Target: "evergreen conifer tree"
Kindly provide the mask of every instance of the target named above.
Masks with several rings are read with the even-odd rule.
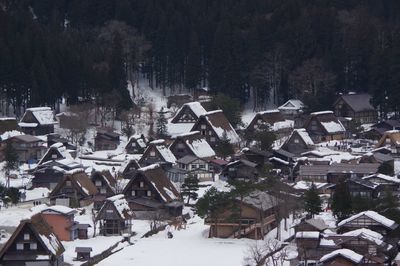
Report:
[[[234,153],[234,150],[232,145],[227,137],[226,132],[224,132],[223,135],[222,139],[217,143],[215,150],[217,154],[223,158],[225,158],[230,155]]]
[[[313,216],[313,215],[317,214],[322,211],[321,204],[322,206],[322,203],[320,197],[319,197],[317,189],[314,183],[312,183],[311,187],[305,192],[304,197],[304,208],[306,212],[307,212],[309,216]]]
[[[4,158],[5,164],[3,168],[3,169],[7,178],[7,187],[9,187],[9,179],[10,171],[19,169],[18,168],[18,156],[15,150],[12,145],[11,141],[7,141],[6,147],[4,152],[5,154],[5,160]]]
[[[336,188],[332,198],[332,205],[331,205],[333,213],[339,220],[339,221],[344,219],[350,216],[352,212],[352,201],[350,192],[344,180],[341,180],[336,186]]]
[[[190,175],[186,178],[185,179],[183,185],[182,183],[182,188],[181,195],[187,197],[187,204],[189,204],[190,200],[191,199],[196,200],[198,196],[198,194],[197,192],[199,188],[199,182],[198,178],[192,175]]]
[[[167,128],[167,120],[165,116],[165,112],[163,106],[160,111],[158,113],[158,117],[156,127],[156,133],[158,138],[163,138],[167,136],[168,135]]]

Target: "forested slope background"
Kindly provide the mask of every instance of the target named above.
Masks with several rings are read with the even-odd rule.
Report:
[[[71,104],[87,100],[102,104],[112,95],[117,98],[119,110],[129,109],[132,103],[127,88],[128,81],[134,84],[140,77],[148,80],[150,87],[164,91],[181,92],[208,86],[213,94],[222,93],[246,103],[251,98],[254,109],[262,109],[268,101],[278,105],[289,98],[301,98],[308,106],[310,111],[330,108],[338,93],[367,92],[373,94],[374,104],[380,106],[382,112],[392,111],[397,115],[400,109],[400,0],[223,0],[0,0],[0,82],[1,96],[14,106],[54,105],[63,97]]]

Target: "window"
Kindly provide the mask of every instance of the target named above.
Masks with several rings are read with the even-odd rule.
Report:
[[[147,191],[147,196],[150,197],[151,197],[152,194],[150,190]]]
[[[211,136],[212,135],[212,131],[210,129],[209,131],[209,135]]]
[[[191,164],[191,169],[197,169],[197,164]]]
[[[216,141],[215,137],[211,137],[210,140],[210,142],[215,142]]]
[[[24,240],[30,240],[30,235],[28,234],[24,234]]]
[[[132,190],[131,193],[132,196],[136,196],[136,191],[134,190]]]
[[[199,164],[199,168],[201,169],[205,169],[205,165],[203,164]]]
[[[201,133],[201,135],[205,136],[206,134],[206,130],[202,130]]]
[[[206,125],[202,124],[204,125],[201,125],[201,129],[203,130],[206,129]]]
[[[106,193],[106,189],[105,188],[101,188],[100,191],[101,194],[105,194]]]
[[[57,154],[52,154],[51,158],[56,159],[57,158]]]
[[[67,181],[66,182],[66,186],[70,187],[71,185],[71,181],[69,180]]]
[[[113,212],[113,210],[106,210],[106,213],[112,214]]]
[[[101,186],[102,184],[101,180],[96,180],[95,183],[96,186]]]
[[[23,250],[24,248],[24,244],[22,243],[17,243],[16,245],[16,249],[19,250]]]
[[[183,143],[178,143],[178,146],[177,144],[178,149],[184,149],[185,147]]]
[[[298,144],[299,143],[299,139],[295,138],[294,141],[294,143]]]
[[[31,243],[30,244],[30,250],[37,250],[37,243],[35,242]]]
[[[155,157],[155,151],[151,151],[150,154],[151,157]]]
[[[144,182],[142,181],[140,181],[140,184],[139,184],[141,188],[144,187]]]

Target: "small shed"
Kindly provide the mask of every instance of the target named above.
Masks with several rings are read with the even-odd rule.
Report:
[[[76,246],[75,251],[77,255],[76,260],[81,261],[86,261],[90,259],[90,253],[92,252],[92,248],[90,247],[77,247]]]

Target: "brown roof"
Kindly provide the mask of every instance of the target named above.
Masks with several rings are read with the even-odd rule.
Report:
[[[36,214],[29,219],[21,221],[19,225],[12,235],[3,248],[0,252],[0,259],[4,255],[10,246],[12,245],[19,234],[25,226],[29,226],[35,235],[37,240],[41,243],[48,253],[50,253],[55,256],[60,256],[65,250],[61,242],[53,232],[50,227],[40,214]]]
[[[308,126],[312,119],[315,118],[318,123],[320,124],[324,131],[329,134],[330,133],[343,132],[346,130],[345,129],[341,123],[337,118],[332,111],[323,111],[319,112],[315,112],[310,114],[304,125],[304,128],[308,128]],[[331,122],[335,122],[333,123],[338,124],[337,127],[338,130],[333,130],[325,126],[324,123],[329,123]]]
[[[371,111],[375,111],[375,109],[371,104],[371,99],[372,97],[368,94],[349,94],[347,95],[342,95],[339,99],[338,98],[334,104],[335,105],[342,99],[344,102],[348,104],[354,112]]]
[[[60,181],[50,194],[50,196],[54,196],[57,195],[58,191],[63,187],[67,179],[69,179],[70,180],[72,185],[84,195],[88,196],[95,195],[98,191],[96,187],[91,180],[82,169],[76,169],[71,171],[67,172],[63,179]]]
[[[268,110],[270,111],[258,112],[256,115],[253,119],[258,119],[260,118],[265,122],[271,125],[272,125],[277,122],[285,121],[284,117],[283,116],[280,112],[279,110]]]
[[[166,202],[170,202],[176,200],[180,200],[180,196],[178,192],[175,187],[168,178],[162,168],[159,164],[153,164],[146,167],[139,168],[135,175],[126,186],[123,193],[124,195],[126,191],[130,187],[133,181],[140,175],[144,176],[154,188],[160,195],[162,199]]]
[[[228,139],[230,139],[231,143],[235,143],[239,142],[239,137],[234,129],[226,117],[222,110],[214,110],[216,111],[211,111],[204,114],[200,116],[199,120],[196,123],[192,129],[192,131],[196,129],[197,124],[202,120],[200,119],[205,119],[208,123],[213,129],[219,138],[223,138],[223,133],[224,131],[227,135]]]
[[[377,148],[386,145],[386,138],[389,138],[392,144],[393,144],[396,146],[400,146],[400,131],[396,130],[389,130],[391,131],[386,131],[379,141],[377,145],[376,146]]]
[[[108,184],[111,189],[114,189],[116,184],[115,178],[112,175],[109,170],[105,170],[101,171],[97,171],[92,174],[91,179],[93,179],[95,175],[99,176]]]

